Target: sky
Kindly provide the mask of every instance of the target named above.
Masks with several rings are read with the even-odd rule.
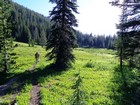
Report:
[[[111,6],[109,3],[109,2],[113,0],[77,0],[78,8],[78,10],[79,14],[76,14],[76,17],[78,21],[78,27],[76,29],[84,33],[88,33],[88,34],[92,33],[94,35],[100,35],[104,34],[108,35],[112,35],[116,34],[117,30],[116,28],[116,24],[119,23],[119,18],[121,11],[119,8]],[[53,10],[52,9],[55,5],[49,2],[49,0],[12,0],[15,2],[28,8],[44,15],[45,16],[49,16],[49,11]]]

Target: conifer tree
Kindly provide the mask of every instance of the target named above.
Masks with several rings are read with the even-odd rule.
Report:
[[[75,37],[73,33],[76,31],[72,28],[76,26],[77,26],[77,21],[73,13],[78,13],[77,11],[77,7],[76,0],[50,0],[50,2],[55,3],[56,3],[56,5],[50,13],[51,20],[53,23],[52,27],[51,34],[48,40],[46,49],[48,50],[51,49],[51,53],[50,51],[47,55],[49,56],[49,60],[54,60],[54,67],[61,68],[65,68],[69,67],[74,59],[74,55],[72,53],[74,47]]]
[[[123,55],[125,60],[129,62],[129,64],[132,68],[132,66],[140,67],[140,59],[139,61],[140,57],[140,30],[139,26],[140,28],[140,24],[139,20],[140,21],[139,17],[140,5],[140,1],[134,0],[136,1],[130,1],[132,2],[128,4],[131,5],[127,8],[127,12],[128,16],[127,17],[127,22],[123,24],[122,23],[122,27],[126,30],[123,34],[124,34],[125,41],[124,39],[124,55]]]
[[[114,2],[114,5],[117,6],[122,7],[122,11],[123,11],[122,13],[120,25],[119,23],[118,28],[119,29],[121,30],[118,33],[119,37],[118,44],[118,49],[120,50],[118,50],[120,54],[120,64],[122,69],[122,64],[123,60],[128,61],[130,66],[136,65],[134,66],[140,66],[139,64],[140,62],[137,58],[140,58],[140,33],[139,35],[140,31],[140,27],[139,29],[140,23],[139,15],[140,7],[140,1],[138,0],[124,0],[124,1],[121,5],[118,0],[115,0],[118,2]]]
[[[9,0],[0,0],[0,71],[2,71],[5,75],[8,72],[9,68],[9,63],[11,59],[10,56],[10,52],[11,54],[13,40],[11,36],[11,27],[12,29],[10,17],[11,13],[11,1]]]
[[[47,41],[46,34],[44,31],[41,31],[40,39],[40,43],[39,43],[42,47],[45,46]]]

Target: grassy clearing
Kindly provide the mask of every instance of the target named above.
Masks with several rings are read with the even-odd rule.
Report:
[[[33,47],[28,47],[28,45],[22,43],[18,43],[18,47],[14,48],[18,58],[16,60],[17,63],[14,70],[10,71],[11,74],[14,75],[22,74],[25,80],[24,81],[28,80],[28,83],[25,82],[26,85],[22,86],[16,98],[18,105],[25,105],[29,103],[31,87],[32,87],[32,79],[35,79],[40,87],[40,104],[43,105],[129,105],[130,101],[128,101],[131,97],[126,97],[126,93],[125,89],[121,88],[123,87],[123,79],[121,75],[122,75],[118,68],[117,67],[118,63],[118,59],[116,58],[115,51],[103,49],[88,49],[78,48],[74,50],[74,54],[76,58],[74,65],[73,63],[73,68],[68,69],[70,70],[59,72],[54,72],[49,68],[47,67],[49,66],[51,62],[46,60],[44,57],[46,53],[45,49],[41,47],[37,46]],[[130,88],[134,83],[136,79],[139,75],[136,70],[129,70],[129,73],[126,68],[124,71],[128,85],[129,85]],[[35,63],[34,53],[38,50],[41,54],[40,62],[35,66],[35,72],[32,76],[27,73],[28,69],[32,67]],[[12,92],[7,95],[1,97],[0,100],[5,101],[3,100],[8,100],[9,98],[12,94]]]

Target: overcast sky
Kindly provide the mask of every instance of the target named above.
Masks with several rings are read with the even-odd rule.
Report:
[[[119,21],[120,9],[116,7],[113,7],[108,3],[112,0],[77,0],[79,6],[78,10],[80,14],[76,15],[77,20],[78,18],[78,23],[79,25],[77,29],[84,33],[101,34],[115,34],[117,30],[116,29],[116,23],[120,22]],[[53,6],[55,6],[48,2],[50,0],[12,0],[26,7],[42,14],[46,16],[50,15],[49,14],[49,11],[52,10]]]

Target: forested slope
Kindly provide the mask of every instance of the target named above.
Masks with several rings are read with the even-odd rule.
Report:
[[[12,14],[13,26],[13,31],[12,36],[17,39],[15,40],[17,41],[29,43],[37,42],[35,43],[40,44],[45,44],[46,42],[46,35],[47,37],[50,29],[50,22],[48,18],[40,14],[26,8],[18,4],[14,3],[13,4],[13,10]]]
[[[13,10],[12,14],[13,26],[12,36],[14,37],[16,41],[28,43],[31,45],[37,44],[42,45],[46,45],[46,42],[49,37],[51,28],[51,23],[49,17],[46,17],[40,14],[22,6],[18,4],[13,2]],[[112,49],[114,48],[114,44],[117,37],[116,36],[108,35],[98,35],[83,33],[79,31],[76,31],[75,36],[77,40],[76,41],[78,46],[81,47],[86,47],[103,48],[107,48]]]

